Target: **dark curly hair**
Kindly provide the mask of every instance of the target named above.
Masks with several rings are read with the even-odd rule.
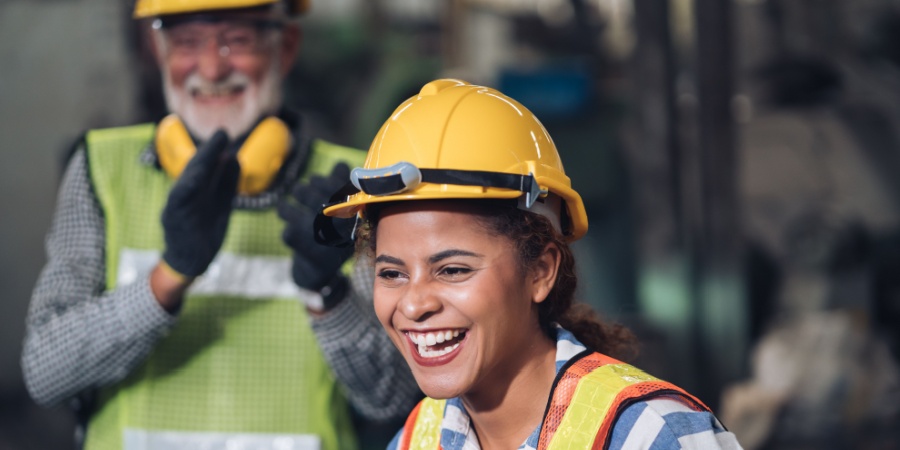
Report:
[[[555,284],[545,301],[538,304],[538,318],[540,327],[547,337],[553,340],[556,334],[554,324],[558,324],[575,335],[577,339],[590,349],[621,359],[630,359],[636,355],[636,338],[624,325],[604,321],[589,305],[576,301],[574,297],[577,284],[577,278],[573,253],[563,237],[544,216],[519,209],[511,202],[500,200],[439,200],[443,202],[464,202],[466,211],[472,214],[488,233],[508,240],[517,248],[519,270],[526,271],[534,266],[548,244],[553,244],[559,248],[561,260]],[[375,236],[381,209],[393,202],[367,206],[365,225],[361,229],[357,243],[357,251],[374,255],[376,244]]]

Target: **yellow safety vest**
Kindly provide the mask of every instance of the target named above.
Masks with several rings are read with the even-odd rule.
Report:
[[[701,401],[675,385],[658,379],[634,367],[599,353],[584,352],[583,356],[576,356],[557,379],[551,391],[551,400],[542,423],[537,450],[583,450],[608,448],[612,427],[622,411],[634,402],[661,396],[670,396],[697,411],[710,411]],[[408,417],[397,450],[441,450],[440,437],[446,400],[424,398]]]
[[[299,297],[312,294],[295,286],[290,276],[291,252],[280,239],[284,226],[273,207],[265,210],[234,210],[223,247],[208,270],[190,288],[177,324],[142,364],[119,383],[99,390],[98,404],[89,421],[85,449],[118,450],[224,448],[274,448],[322,450],[353,450],[356,446],[347,403],[321,353]],[[90,131],[86,138],[90,178],[103,210],[106,227],[107,290],[138,280],[157,262],[164,245],[160,216],[173,181],[159,169],[139,162],[140,155],[153,140],[154,124]],[[318,141],[313,144],[305,175],[328,172],[337,161],[346,161],[351,167],[363,164],[364,152]]]

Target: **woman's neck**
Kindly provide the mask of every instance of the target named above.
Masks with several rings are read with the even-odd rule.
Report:
[[[521,367],[511,368],[511,381],[505,388],[486,392],[465,394],[462,399],[477,434],[482,450],[499,449],[506,450],[518,448],[541,422],[555,377],[556,342],[542,338],[534,347],[529,349],[531,356]],[[515,351],[524,351],[527,349],[518,349]]]

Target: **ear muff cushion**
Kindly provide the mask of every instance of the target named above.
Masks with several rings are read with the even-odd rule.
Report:
[[[257,125],[244,142],[237,155],[241,168],[241,177],[239,182],[238,191],[243,194],[257,194],[265,190],[273,181],[288,155],[291,144],[292,137],[289,129],[285,123],[276,117],[268,117]]]
[[[196,153],[196,147],[187,130],[179,118],[175,115],[167,115],[159,124],[157,128],[155,145],[160,165],[167,174],[174,179],[179,177],[187,164]]]

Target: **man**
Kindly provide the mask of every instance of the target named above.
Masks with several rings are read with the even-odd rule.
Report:
[[[318,245],[312,233],[315,210],[348,178],[348,165],[360,165],[364,153],[308,138],[298,117],[281,108],[281,85],[301,41],[295,17],[308,7],[304,0],[137,0],[135,18],[151,21],[155,54],[161,68],[167,105],[173,114],[157,124],[89,131],[68,166],[47,244],[48,261],[37,283],[30,306],[22,362],[26,383],[33,398],[43,406],[69,401],[87,422],[84,444],[87,449],[289,448],[337,450],[356,446],[343,391],[360,413],[374,421],[404,416],[417,399],[413,380],[363,300],[371,296],[371,273],[361,266],[347,277],[341,268],[351,252]]]

